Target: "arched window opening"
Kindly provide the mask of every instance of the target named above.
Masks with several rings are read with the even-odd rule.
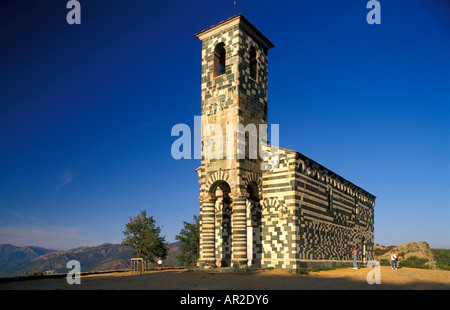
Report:
[[[250,55],[250,77],[255,80],[257,80],[257,58],[256,49],[252,46],[250,49],[249,53]]]
[[[250,200],[259,202],[259,198],[258,187],[256,183],[254,182],[250,182],[247,186],[247,196]]]
[[[214,51],[214,77],[219,76],[223,74],[225,74],[225,64],[226,54],[225,49],[225,45],[222,41],[222,43],[217,44]]]

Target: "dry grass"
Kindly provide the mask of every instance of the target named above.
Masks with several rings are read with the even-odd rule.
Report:
[[[381,266],[381,284],[368,284],[366,279],[370,270],[365,268],[354,270],[350,268],[344,268],[314,272],[302,275],[297,274],[282,270],[261,270],[244,273],[219,273],[189,272],[183,269],[175,270],[152,271],[141,275],[136,275],[128,272],[88,275],[81,277],[81,285],[68,285],[65,278],[32,280],[4,283],[0,283],[0,289],[20,290],[24,289],[29,290],[37,289],[42,290],[319,290],[323,289],[332,290],[382,290],[393,289],[450,290],[450,271],[438,270],[427,270],[411,268],[402,268],[398,270],[392,270],[388,267]]]

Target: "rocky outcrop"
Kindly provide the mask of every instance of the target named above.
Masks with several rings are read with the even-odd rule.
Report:
[[[424,264],[429,268],[432,269],[438,269],[435,258],[428,243],[420,241],[418,242],[411,242],[407,243],[397,246],[390,246],[386,247],[375,244],[374,250],[375,254],[375,259],[379,261],[384,260],[382,259],[390,260],[390,256],[393,249],[397,253],[399,261],[415,256],[415,257],[422,258],[428,260],[428,262]]]

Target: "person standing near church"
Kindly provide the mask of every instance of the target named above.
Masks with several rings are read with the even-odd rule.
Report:
[[[158,265],[158,270],[161,270],[162,266],[162,261],[160,258],[157,263]]]
[[[355,246],[352,252],[353,260],[353,269],[358,269],[357,264],[357,247]]]
[[[396,251],[392,251],[390,261],[391,259],[391,269],[398,269],[397,262],[398,257],[396,253],[394,252]]]

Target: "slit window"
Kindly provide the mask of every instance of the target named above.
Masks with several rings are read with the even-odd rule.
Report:
[[[256,49],[252,46],[250,49],[249,53],[250,55],[250,77],[255,80],[257,80],[257,58]]]
[[[359,205],[359,201],[358,197],[355,197],[355,206],[354,211],[357,219],[359,218],[360,210]]]
[[[328,210],[328,211],[332,211],[333,205],[333,194],[332,189],[329,185],[327,191]]]

